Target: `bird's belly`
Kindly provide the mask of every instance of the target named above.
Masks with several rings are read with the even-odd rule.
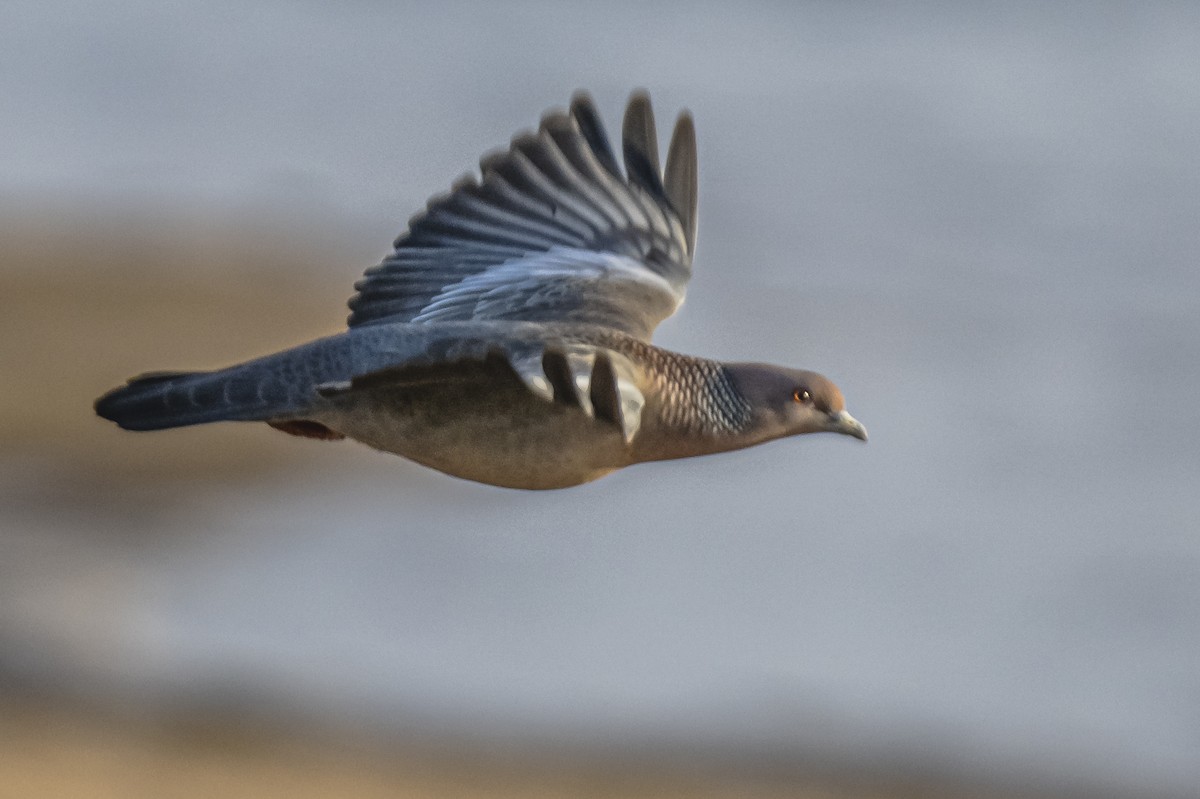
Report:
[[[563,488],[594,480],[628,463],[628,448],[621,433],[614,425],[592,418],[577,407],[551,403],[527,394],[518,398],[469,399],[438,397],[422,402],[397,402],[382,398],[367,399],[321,420],[330,427],[373,448],[395,453],[447,474],[496,486],[530,489]]]

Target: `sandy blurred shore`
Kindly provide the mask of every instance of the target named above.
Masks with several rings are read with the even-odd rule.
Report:
[[[9,490],[33,499],[103,502],[106,494],[152,494],[184,481],[226,481],[303,461],[311,450],[266,428],[221,426],[168,432],[157,436],[132,436],[95,417],[91,405],[98,395],[138,373],[163,369],[198,369],[218,367],[336,331],[342,325],[356,265],[337,262],[330,248],[280,235],[257,236],[254,231],[180,222],[168,225],[94,220],[59,222],[6,219],[0,223],[0,369],[8,378],[0,397],[0,470]]]
[[[485,747],[425,743],[388,745],[365,739],[361,733],[309,735],[208,714],[129,717],[66,709],[57,703],[0,703],[0,799],[39,797],[86,797],[97,799],[189,799],[193,797],[292,797],[380,797],[514,799],[540,797],[611,797],[619,799],[989,799],[1045,796],[977,789],[919,777],[881,774],[861,776],[789,768],[716,765],[689,761],[543,755],[499,752]]]

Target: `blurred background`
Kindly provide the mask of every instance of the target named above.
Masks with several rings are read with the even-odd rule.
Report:
[[[64,2],[7,0],[0,16],[0,796],[1195,796],[1200,777],[1200,327],[1200,6],[1182,3],[589,3]],[[701,222],[695,276],[684,312],[661,326],[656,342],[684,352],[812,367],[837,379],[872,443],[809,436],[713,458],[636,467],[569,492],[521,493],[465,483],[359,446],[295,440],[262,426],[223,425],[146,435],[125,433],[91,415],[94,397],[142,370],[217,367],[340,329],[355,276],[378,261],[424,201],[579,87],[591,90],[612,129],[635,86],[651,89],[664,131],[682,106],[695,113],[700,145]]]

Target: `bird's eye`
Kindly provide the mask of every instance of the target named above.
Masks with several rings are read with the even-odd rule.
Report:
[[[809,404],[812,402],[812,395],[807,389],[801,388],[796,388],[793,393],[793,399],[796,403]]]

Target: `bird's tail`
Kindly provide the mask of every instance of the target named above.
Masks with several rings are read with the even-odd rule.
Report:
[[[236,369],[213,372],[160,372],[146,374],[130,379],[128,383],[105,394],[94,403],[96,414],[129,430],[146,431],[186,426],[218,421],[263,419],[270,417],[273,403],[266,402],[257,386],[240,379]]]

